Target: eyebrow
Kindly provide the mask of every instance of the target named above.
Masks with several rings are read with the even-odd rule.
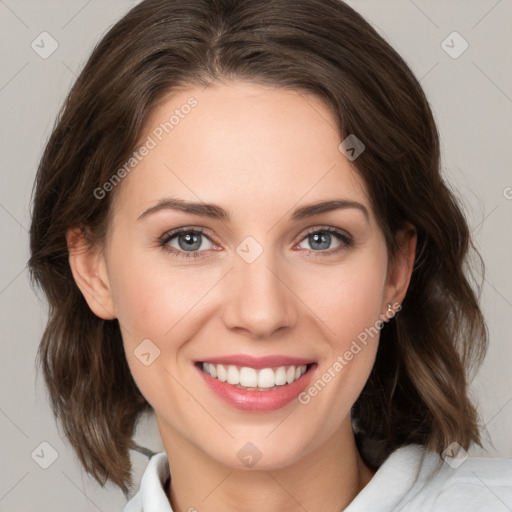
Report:
[[[137,219],[139,221],[157,212],[164,210],[173,210],[195,215],[202,216],[226,222],[231,220],[230,213],[218,205],[199,202],[191,202],[176,198],[167,197],[160,200],[154,205],[144,211]],[[345,209],[354,208],[360,210],[364,215],[367,221],[369,220],[369,213],[366,207],[362,204],[356,201],[341,199],[318,202],[298,208],[292,214],[291,219],[296,221],[316,215],[341,209]]]

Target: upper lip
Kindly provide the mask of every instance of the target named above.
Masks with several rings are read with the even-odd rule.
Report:
[[[232,355],[220,356],[203,359],[199,362],[214,364],[232,365],[244,367],[249,367],[257,369],[287,366],[297,366],[310,364],[316,362],[310,359],[280,355],[271,355],[262,357],[258,357],[242,354],[234,354]]]

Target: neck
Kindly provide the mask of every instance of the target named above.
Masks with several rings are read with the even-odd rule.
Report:
[[[171,468],[171,480],[167,495],[174,512],[211,512],[220,510],[243,512],[297,512],[307,510],[321,510],[325,512],[340,512],[346,507],[369,481],[373,474],[360,457],[349,420],[326,442],[284,468],[272,470],[240,470],[222,465],[175,435],[162,437]]]

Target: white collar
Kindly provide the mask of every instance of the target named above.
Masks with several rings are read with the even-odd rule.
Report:
[[[167,456],[164,450],[152,456],[144,473],[140,485],[140,501],[141,508],[133,509],[138,511],[159,512],[173,512],[166,494],[165,485],[167,480],[170,476],[170,470]]]

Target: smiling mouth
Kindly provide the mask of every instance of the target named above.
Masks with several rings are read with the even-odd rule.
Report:
[[[226,382],[234,387],[250,391],[270,391],[284,387],[298,380],[312,368],[317,363],[312,363],[301,365],[293,365],[263,368],[256,369],[251,367],[244,366],[217,364],[198,362],[197,365],[204,373],[221,382]]]

